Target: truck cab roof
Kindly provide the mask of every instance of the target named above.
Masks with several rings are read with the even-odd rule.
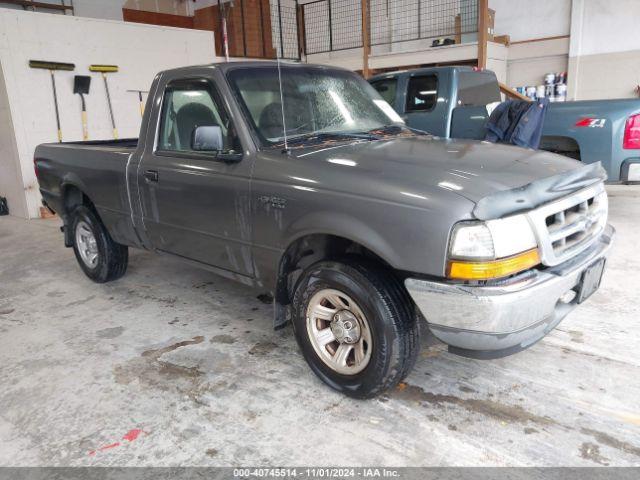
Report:
[[[247,61],[219,62],[203,65],[187,66],[164,70],[160,73],[170,73],[176,75],[187,75],[191,73],[195,70],[200,70],[204,68],[208,68],[217,69],[223,72],[239,68],[252,67],[252,68],[267,67],[273,67],[278,65],[277,60],[262,60],[258,61]],[[307,68],[318,68],[331,70],[350,71],[344,68],[326,65],[301,63],[296,61],[286,60],[281,60],[280,65],[288,68],[292,67],[304,69]]]
[[[425,67],[407,70],[400,70],[378,74],[369,78],[368,81],[373,82],[377,80],[392,78],[404,75],[417,75],[427,73],[436,73],[456,71],[464,71],[466,72],[479,71],[474,69],[474,67],[464,66],[440,66],[438,67]]]

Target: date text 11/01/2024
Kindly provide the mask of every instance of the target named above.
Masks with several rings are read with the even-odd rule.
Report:
[[[255,478],[298,478],[305,479],[328,478],[400,478],[400,473],[397,469],[369,467],[363,468],[345,468],[323,467],[314,467],[312,468],[248,468],[234,469],[233,474],[234,478],[246,479]]]

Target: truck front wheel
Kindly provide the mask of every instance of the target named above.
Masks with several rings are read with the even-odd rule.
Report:
[[[71,225],[73,238],[73,247],[76,258],[80,266],[86,275],[95,282],[104,283],[122,277],[126,271],[128,263],[128,248],[114,241],[100,220],[94,212],[85,206],[77,206],[73,212]]]
[[[396,386],[409,372],[415,362],[419,347],[419,329],[413,304],[399,282],[392,273],[364,260],[350,259],[344,262],[330,261],[321,261],[309,267],[300,278],[294,296],[293,326],[298,343],[307,362],[317,376],[331,387],[349,396],[357,398],[370,398]]]

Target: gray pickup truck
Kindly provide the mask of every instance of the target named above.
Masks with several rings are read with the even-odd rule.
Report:
[[[585,165],[560,155],[476,141],[439,139],[407,128],[374,89],[356,74],[337,68],[267,62],[241,62],[161,71],[152,84],[138,140],[44,144],[35,149],[35,166],[44,203],[62,217],[65,246],[72,247],[83,273],[96,282],[115,280],[126,272],[129,246],[176,257],[273,294],[276,328],[291,322],[302,353],[313,371],[330,386],[355,398],[371,397],[397,384],[411,369],[419,350],[420,317],[426,319],[429,329],[455,353],[477,358],[493,358],[514,353],[533,344],[556,326],[567,313],[597,290],[614,231],[607,223],[607,198],[604,187],[605,173],[599,164]]]
[[[501,100],[499,85],[494,72],[466,67],[435,67],[410,70],[379,75],[368,79],[381,95],[402,117],[408,126],[445,138],[485,139],[485,125],[489,115],[487,105]],[[609,181],[635,182],[640,181],[640,99],[619,99],[611,100],[577,101],[550,104],[544,121],[540,149],[557,153],[579,160],[586,164],[600,162],[607,172]]]

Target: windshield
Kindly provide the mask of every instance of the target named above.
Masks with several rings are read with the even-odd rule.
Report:
[[[274,145],[282,143],[284,136],[283,115],[287,138],[292,139],[317,135],[324,137],[331,135],[346,137],[352,134],[355,139],[360,134],[385,128],[392,124],[402,125],[402,120],[368,83],[354,73],[314,67],[281,66],[282,97],[279,86],[278,68],[274,67],[250,67],[231,70],[228,75],[230,83],[249,115],[251,122],[265,145]]]

